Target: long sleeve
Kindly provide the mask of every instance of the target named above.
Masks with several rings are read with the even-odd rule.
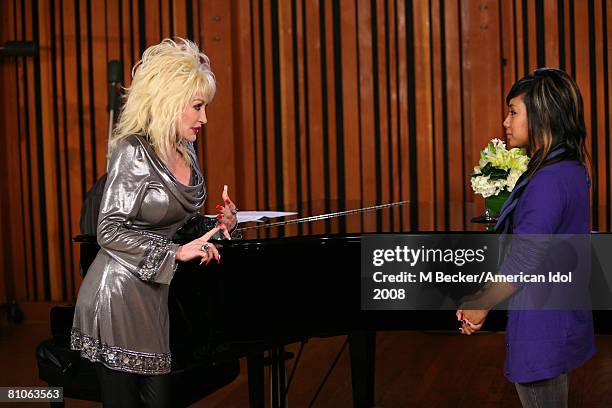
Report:
[[[151,166],[143,148],[137,140],[125,139],[117,147],[110,160],[107,182],[100,209],[97,237],[100,247],[123,266],[142,280],[165,284],[169,284],[176,268],[175,256],[179,245],[173,243],[164,236],[143,228],[137,221],[138,228],[135,228],[135,222],[150,184]]]
[[[522,272],[528,274],[535,272],[545,258],[550,247],[553,235],[557,232],[557,227],[560,223],[566,199],[559,176],[548,169],[544,169],[537,174],[529,184],[520,200],[515,216],[515,223],[513,232],[511,249],[501,268],[501,273],[507,275]]]

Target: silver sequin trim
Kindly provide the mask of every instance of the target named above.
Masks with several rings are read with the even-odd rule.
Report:
[[[138,269],[137,273],[140,279],[147,281],[152,281],[158,270],[159,266],[172,248],[171,246],[172,242],[162,236],[149,233],[145,231],[140,231],[141,234],[152,239],[147,243],[148,247],[145,251],[145,256]]]
[[[171,353],[165,353],[161,354],[138,352],[125,349],[118,347],[112,347],[103,343],[98,339],[85,335],[76,328],[72,328],[71,335],[71,350],[80,351],[81,356],[93,362],[100,362],[110,368],[130,373],[154,375],[161,374],[165,374],[171,372]]]

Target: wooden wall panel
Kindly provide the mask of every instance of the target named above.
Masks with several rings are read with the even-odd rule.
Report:
[[[286,209],[310,215],[409,199],[413,204],[384,213],[294,227],[306,233],[323,234],[333,226],[349,232],[373,231],[382,226],[395,231],[479,229],[468,220],[482,210],[483,200],[470,192],[469,177],[480,151],[492,137],[503,137],[502,121],[506,112],[504,96],[515,81],[538,66],[558,66],[573,75],[583,92],[590,150],[593,160],[593,228],[608,231],[612,222],[610,162],[610,53],[612,49],[612,0],[426,0],[231,0],[13,0],[0,2],[0,13],[6,17],[0,40],[33,40],[41,48],[37,57],[1,57],[0,76],[7,86],[0,89],[4,164],[0,227],[6,238],[0,244],[12,248],[0,258],[0,300],[73,300],[80,282],[77,249],[69,240],[79,233],[79,216],[84,194],[105,170],[108,127],[107,61],[122,60],[125,86],[129,86],[132,68],[145,48],[167,36],[178,35],[196,40],[208,55],[217,78],[217,96],[208,109],[209,122],[197,148],[210,191],[206,211],[213,212],[225,183],[241,209]]]

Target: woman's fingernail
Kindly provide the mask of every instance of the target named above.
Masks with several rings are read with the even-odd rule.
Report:
[[[218,215],[217,213],[217,218],[220,219],[224,216],[223,215],[219,213]]]
[[[220,205],[216,205],[216,209],[220,211],[223,211],[223,207]]]
[[[228,198],[227,200],[226,198],[225,203],[229,205],[230,204],[230,200]]]

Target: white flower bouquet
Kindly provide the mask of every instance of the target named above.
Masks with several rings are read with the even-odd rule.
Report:
[[[487,208],[490,208],[489,203],[493,197],[499,197],[501,200],[500,208],[491,208],[497,213],[510,193],[514,188],[518,179],[527,168],[529,158],[525,153],[524,149],[514,148],[507,150],[505,143],[499,139],[492,139],[485,149],[481,151],[478,166],[474,167],[474,172],[471,177],[471,187],[475,193],[483,196],[487,202]]]

